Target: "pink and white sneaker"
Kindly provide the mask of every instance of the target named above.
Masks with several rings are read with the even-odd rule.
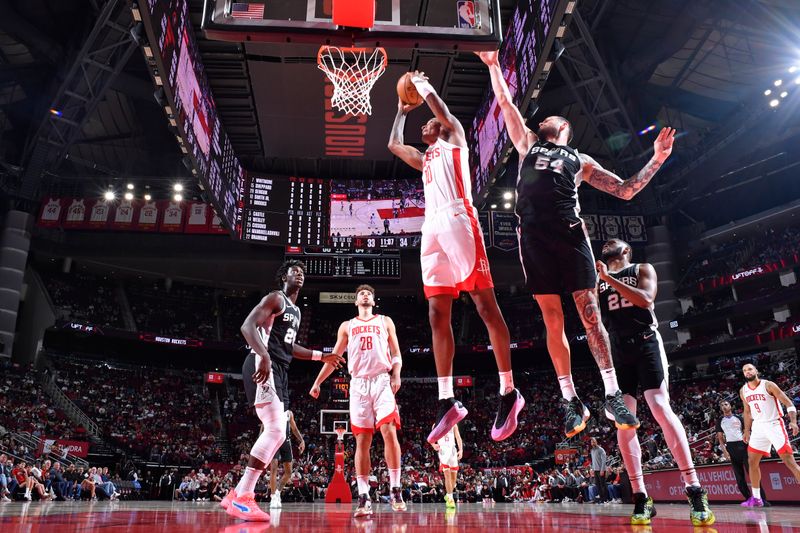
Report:
[[[238,496],[232,499],[226,513],[236,518],[247,521],[262,522],[270,523],[270,515],[264,512],[259,508],[254,499],[254,494],[250,494]]]
[[[231,488],[224,498],[221,500],[220,505],[223,509],[227,510],[229,508],[231,501],[237,497],[236,493],[234,488]]]
[[[744,502],[740,504],[743,507],[764,507],[763,500],[752,496],[749,498]]]
[[[491,438],[496,441],[501,441],[511,436],[515,431],[517,427],[518,415],[525,405],[525,401],[519,391],[515,388],[507,394],[500,396],[498,410],[495,421],[491,431]]]

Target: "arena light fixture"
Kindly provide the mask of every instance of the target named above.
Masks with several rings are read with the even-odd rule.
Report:
[[[794,80],[794,82],[796,85],[800,85],[800,76],[798,77]]]
[[[506,209],[510,209],[511,207],[511,203],[509,202],[507,202],[503,204],[503,207]]]
[[[774,99],[769,102],[770,107],[774,107],[773,108],[777,107],[780,103],[781,102],[777,99]]]
[[[653,131],[657,128],[656,124],[652,124],[647,127],[639,131],[638,134],[641,136]]]
[[[134,196],[133,193],[129,192],[126,192],[124,196],[125,200],[129,201],[133,200]]]
[[[780,93],[780,97],[782,98],[786,98],[788,96],[788,92],[786,91],[784,91]]]
[[[107,201],[113,201],[115,198],[115,193],[111,190],[107,190],[104,194],[104,199]]]
[[[491,204],[490,207],[490,209],[494,209],[493,210],[497,208],[497,204]]]
[[[128,183],[126,187],[127,187],[128,190],[133,190],[134,188],[134,184],[132,183]]]
[[[505,200],[509,200],[513,197],[513,193],[509,191],[507,191],[503,193],[503,199]]]
[[[772,90],[771,89],[767,89],[764,91],[764,95],[767,96],[771,95],[772,94]]]
[[[175,183],[173,186],[173,190],[176,192],[181,192],[183,189],[183,185],[180,183]]]
[[[153,197],[149,194],[145,194],[144,196],[144,200],[146,201],[150,201],[152,198]]]
[[[774,84],[775,87],[778,87],[782,85],[783,81],[782,79],[776,79],[773,84]]]
[[[183,196],[181,194],[177,193],[173,196],[173,200],[176,202],[180,202],[183,200]]]
[[[798,69],[798,67],[793,65],[788,70],[789,73],[793,73],[797,71]]]

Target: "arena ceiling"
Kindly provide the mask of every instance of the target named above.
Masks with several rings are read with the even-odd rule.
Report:
[[[653,137],[638,137],[637,130],[655,123],[672,125],[681,131],[676,158],[637,207],[653,213],[670,211],[720,185],[715,179],[735,166],[753,144],[750,129],[741,127],[769,114],[761,92],[788,65],[799,60],[800,4],[792,0],[740,2],[733,0],[582,0],[577,7],[607,73],[602,82],[615,88],[632,127],[610,135],[588,117],[574,89],[577,79],[566,80],[559,68],[553,71],[538,102],[539,117],[559,112],[574,121],[577,148],[607,162],[617,162],[620,138],[645,156]],[[6,192],[18,187],[30,162],[32,136],[50,108],[52,98],[107,2],[74,0],[8,0],[0,3],[0,175]],[[154,89],[141,52],[132,54],[67,150],[65,159],[46,171],[43,187],[67,192],[83,186],[105,187],[112,180],[142,180],[154,185],[190,176],[162,111],[153,96]],[[203,59],[222,120],[236,150],[247,168],[283,174],[360,178],[413,176],[414,172],[383,154],[361,160],[329,159],[267,148],[265,140],[273,137],[274,117],[258,107],[267,83],[262,79],[297,61],[297,51],[206,40],[199,31],[202,0],[188,0]],[[420,66],[442,82],[441,92],[461,121],[470,122],[488,86],[488,75],[482,64],[471,54],[424,54],[399,52],[392,60],[399,70]],[[773,118],[780,127],[764,128],[758,144],[779,143],[796,133],[797,119],[784,114]],[[612,200],[585,191],[585,202],[598,209],[622,208]],[[515,6],[515,0],[502,0],[504,23]],[[498,188],[509,186],[514,176],[512,171],[497,183]],[[577,40],[574,23],[567,39]],[[377,147],[383,147],[387,132],[383,132]]]

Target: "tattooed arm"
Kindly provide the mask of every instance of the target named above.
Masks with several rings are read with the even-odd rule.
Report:
[[[674,129],[667,127],[662,129],[654,144],[654,155],[641,171],[631,178],[624,180],[615,174],[605,169],[591,157],[581,154],[582,170],[582,179],[594,187],[624,200],[630,200],[646,186],[672,152],[675,133]]]
[[[609,337],[607,332],[601,320],[600,311],[598,303],[598,297],[596,289],[586,289],[574,292],[573,297],[580,317],[585,329],[588,344],[591,352],[598,366],[602,370],[613,367]]]

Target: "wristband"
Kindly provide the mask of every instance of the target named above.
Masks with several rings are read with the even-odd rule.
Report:
[[[402,358],[400,354],[396,354],[396,355],[391,356],[391,365],[394,366],[395,364],[399,364],[402,368]]]
[[[315,361],[319,361],[321,360],[323,355],[321,351],[317,350],[312,350],[312,360]]]
[[[792,406],[787,407],[787,412],[796,412],[797,410],[797,409],[794,405],[790,405]]]
[[[423,99],[426,99],[428,95],[437,93],[436,92],[432,85],[428,81],[421,78],[416,78],[412,77],[411,80],[415,87],[417,91]]]

